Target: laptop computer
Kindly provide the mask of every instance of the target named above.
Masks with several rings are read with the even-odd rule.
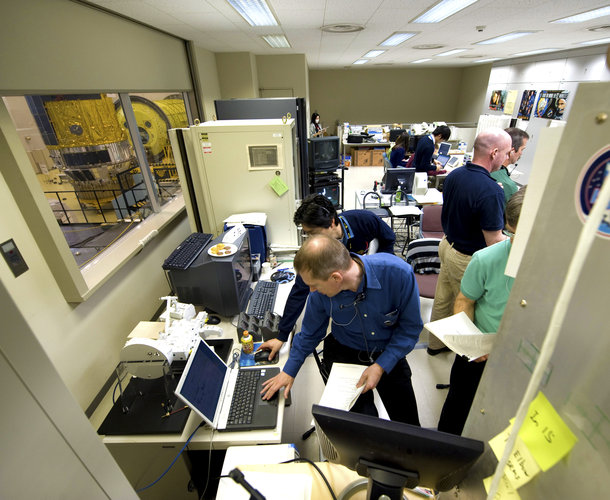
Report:
[[[276,428],[277,422],[277,398],[271,402],[262,400],[260,393],[264,381],[280,373],[279,368],[229,368],[225,363],[202,339],[193,350],[174,393],[211,426],[220,431],[232,431]],[[253,378],[244,389],[240,387],[249,376]],[[245,411],[246,416],[241,416],[235,411]]]
[[[442,142],[439,147],[439,150],[438,155],[436,159],[441,165],[443,167],[446,165],[450,158],[449,152],[450,148],[450,143],[444,142]]]

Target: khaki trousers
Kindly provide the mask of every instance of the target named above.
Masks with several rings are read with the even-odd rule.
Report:
[[[452,315],[455,301],[460,290],[461,279],[472,256],[457,252],[444,236],[439,246],[439,255],[441,264],[440,271],[435,291],[434,301],[431,316],[431,321],[439,320]],[[444,347],[443,342],[430,332],[428,345],[430,349],[439,349]]]

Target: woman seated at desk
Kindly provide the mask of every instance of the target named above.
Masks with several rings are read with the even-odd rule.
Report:
[[[390,162],[393,167],[404,167],[407,161],[406,157],[406,151],[408,139],[408,134],[404,131],[396,140],[394,145],[391,150],[390,157]]]

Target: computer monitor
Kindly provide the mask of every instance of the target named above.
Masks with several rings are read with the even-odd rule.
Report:
[[[222,257],[209,255],[208,249],[217,244],[222,242],[224,233],[213,240],[209,243],[187,269],[166,270],[173,292],[177,295],[179,302],[202,306],[222,316],[232,316],[246,310],[251,293],[252,275],[252,266],[249,237],[249,232],[245,231],[243,235],[233,243],[237,249],[233,254]]]
[[[395,193],[400,185],[401,192],[409,194],[412,192],[413,184],[415,173],[415,168],[394,167],[396,168],[388,168],[385,172],[382,182],[383,185],[382,189],[382,193],[385,194]]]
[[[319,194],[325,197],[330,200],[335,208],[340,207],[340,199],[341,189],[339,183],[331,183],[333,184],[321,185],[317,185],[312,188],[312,193]]]
[[[335,136],[322,137],[312,138],[308,140],[308,153],[309,169],[312,171],[327,171],[336,170],[340,164],[340,146],[339,137]]]
[[[390,129],[389,134],[389,141],[392,142],[396,142],[396,141],[402,134],[406,132],[407,131],[403,128],[397,128],[393,129]]]
[[[343,465],[369,479],[368,499],[379,498],[383,493],[391,500],[401,500],[403,487],[413,488],[419,485],[441,491],[450,490],[463,479],[469,469],[484,451],[484,442],[407,424],[321,406],[313,404],[312,413],[316,423],[320,445],[325,456],[329,461]]]

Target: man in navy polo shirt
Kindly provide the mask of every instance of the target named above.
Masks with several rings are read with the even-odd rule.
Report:
[[[501,187],[491,178],[490,173],[498,170],[507,159],[513,143],[509,134],[498,128],[491,128],[480,133],[475,140],[473,160],[462,167],[454,170],[445,180],[443,191],[443,207],[441,216],[442,224],[445,235],[439,246],[439,255],[441,264],[431,316],[431,322],[452,315],[454,303],[460,289],[461,279],[473,253],[506,238],[501,234],[504,226],[504,193]],[[435,355],[448,349],[438,338],[430,333],[429,338],[428,354]]]

